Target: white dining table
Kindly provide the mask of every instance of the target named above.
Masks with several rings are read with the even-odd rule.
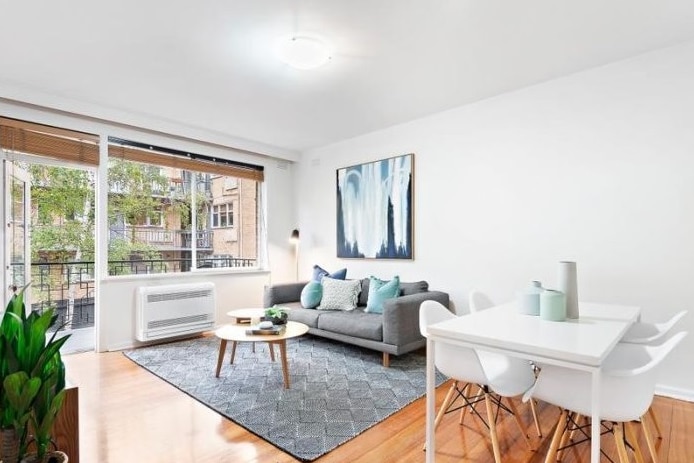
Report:
[[[600,463],[600,379],[602,363],[629,328],[640,316],[640,308],[633,306],[579,302],[579,318],[560,322],[544,320],[537,316],[521,314],[517,309],[516,303],[512,302],[433,324],[428,327],[427,346],[426,441],[426,463],[435,462],[435,435],[434,431],[435,407],[435,351],[437,343],[446,343],[523,358],[534,362],[556,365],[586,371],[591,374],[592,419],[591,438],[591,462]]]

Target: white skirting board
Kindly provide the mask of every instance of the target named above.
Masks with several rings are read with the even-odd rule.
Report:
[[[678,388],[668,386],[660,385],[656,385],[655,394],[661,396],[663,396],[679,400],[690,402],[694,402],[694,390]]]

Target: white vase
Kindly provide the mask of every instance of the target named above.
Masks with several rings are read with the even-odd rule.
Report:
[[[566,300],[566,315],[568,319],[579,319],[579,307],[577,291],[577,275],[576,262],[568,261],[559,262],[557,289],[565,294]]]
[[[528,287],[518,295],[518,309],[521,314],[540,316],[540,294],[542,293],[543,289],[539,281],[532,281]]]

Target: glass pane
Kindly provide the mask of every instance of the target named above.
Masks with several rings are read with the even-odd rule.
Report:
[[[257,265],[259,239],[258,234],[258,185],[256,181],[220,176],[212,176],[210,180],[211,201],[214,205],[212,209],[219,212],[219,229],[216,223],[211,238],[210,247],[204,250],[198,249],[198,260],[201,266],[222,267],[252,267]],[[234,218],[235,203],[241,215]],[[230,189],[231,184],[234,188]]]
[[[26,260],[25,251],[26,228],[25,217],[25,182],[11,175],[10,180],[10,214],[9,231],[11,239],[10,272],[10,284],[22,288],[27,282],[25,271],[25,265]]]
[[[94,327],[94,305],[95,287],[94,283],[95,191],[96,176],[94,172],[70,168],[33,164],[27,167],[31,177],[31,251],[32,309],[40,311],[50,308],[54,308],[59,318],[54,328],[77,329]]]
[[[108,206],[109,228],[109,271],[110,275],[186,272],[192,269],[192,250],[196,248],[197,258],[196,268],[225,267],[257,267],[258,228],[258,186],[256,180],[234,179],[206,173],[183,171],[166,167],[151,169],[149,165],[115,158],[109,158],[109,194]],[[140,220],[153,210],[161,211],[161,226],[156,228],[131,225],[144,222]],[[242,216],[233,218],[233,202],[238,202]],[[234,189],[228,189],[229,184],[237,185]],[[234,219],[241,222],[234,228]]]

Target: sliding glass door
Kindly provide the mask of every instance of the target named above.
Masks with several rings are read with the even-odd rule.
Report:
[[[3,160],[4,196],[5,201],[4,210],[5,236],[4,250],[5,286],[3,301],[5,305],[12,296],[15,289],[19,290],[31,280],[30,214],[31,186],[29,174],[16,163],[9,160]],[[29,308],[31,299],[31,291],[28,287],[25,291],[25,300]]]

